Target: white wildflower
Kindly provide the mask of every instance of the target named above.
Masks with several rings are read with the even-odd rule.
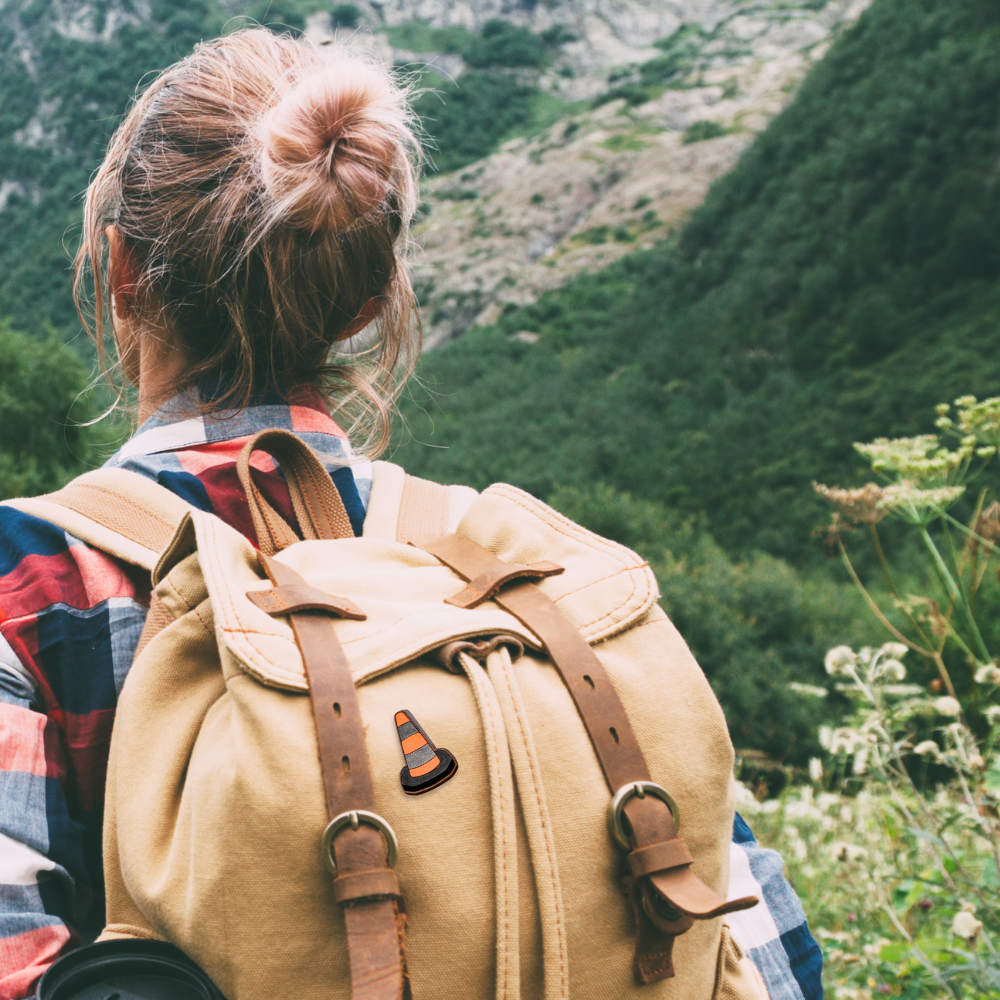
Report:
[[[983,713],[989,723],[994,725],[1000,718],[1000,705],[990,705],[985,709]]]
[[[906,667],[897,659],[893,658],[882,661],[881,666],[882,673],[891,680],[898,682],[904,680],[906,675]]]
[[[912,748],[915,754],[923,756],[939,756],[939,748],[937,743],[933,740],[924,740]]]
[[[974,675],[975,683],[994,686],[1000,686],[1000,668],[993,664],[986,664],[977,668]]]
[[[827,672],[832,676],[848,676],[850,667],[854,666],[857,662],[857,658],[854,652],[847,645],[835,646],[827,652],[824,663]]]
[[[906,655],[908,648],[904,643],[890,641],[882,645],[880,651],[883,655],[899,659]]]
[[[831,735],[829,750],[831,754],[842,754],[849,755],[853,754],[861,747],[865,745],[867,741],[862,734],[848,727],[837,727]]]
[[[953,919],[951,929],[953,934],[969,942],[973,941],[978,937],[979,933],[983,926],[982,922],[975,917],[973,913],[963,910],[956,913]]]
[[[965,491],[965,486],[943,486],[928,488],[918,488],[905,480],[884,489],[882,497],[878,503],[879,508],[898,514],[911,523],[922,523],[935,516],[939,516],[959,499]]]
[[[809,697],[826,698],[829,692],[826,688],[797,682],[789,682],[787,685],[788,689],[798,694],[804,695]]]
[[[934,706],[937,713],[946,716],[958,716],[961,712],[961,706],[956,698],[949,696],[942,696],[934,700]]]
[[[809,759],[808,769],[811,782],[817,783],[821,781],[824,773],[822,761],[818,758],[813,758]]]
[[[985,770],[985,760],[977,751],[970,754],[968,762],[971,769],[976,770]]]
[[[829,751],[832,745],[833,729],[829,725],[824,725],[819,728],[819,732],[818,736],[820,745],[823,749]],[[998,712],[1000,712],[1000,706],[996,706]],[[988,715],[989,710],[986,711]]]
[[[866,772],[869,752],[867,747],[862,747],[855,753],[853,760],[852,769],[854,775],[859,776]]]

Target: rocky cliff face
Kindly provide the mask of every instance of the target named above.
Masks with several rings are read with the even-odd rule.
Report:
[[[581,271],[594,269],[670,235],[702,199],[712,181],[733,166],[747,144],[787,102],[812,63],[823,56],[833,36],[861,13],[871,0],[552,0],[545,2],[495,0],[386,0],[376,12],[390,26],[418,16],[440,27],[459,25],[474,31],[493,16],[510,19],[539,32],[561,24],[575,39],[564,44],[538,84],[567,102],[586,100],[599,106],[571,114],[539,134],[511,140],[496,153],[454,175],[434,178],[427,185],[424,217],[415,233],[419,247],[415,267],[428,347],[439,344],[477,323],[491,323],[508,303],[523,304]],[[654,99],[637,103],[632,96],[599,104],[602,96],[641,76],[643,63],[664,56],[664,46],[652,45],[682,30],[684,45],[665,48],[678,57],[683,68]]]

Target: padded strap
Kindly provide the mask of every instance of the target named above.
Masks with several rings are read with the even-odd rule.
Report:
[[[439,538],[448,531],[449,496],[448,487],[406,474],[397,522],[397,541],[416,544],[422,540]]]
[[[190,505],[169,490],[140,474],[120,469],[97,469],[79,477],[57,492],[38,497],[9,500],[4,504],[49,521],[90,545],[127,562],[151,571],[158,561],[159,555],[169,544],[185,514],[191,509]]]
[[[688,930],[693,919],[704,920],[756,905],[756,897],[728,901],[704,884],[693,872],[690,855],[668,806],[657,798],[630,796],[624,807],[634,854],[646,860],[646,871],[632,880],[630,891],[639,926],[634,968],[640,982],[658,981],[674,975],[671,955],[674,936]],[[575,703],[591,739],[612,794],[637,781],[650,781],[648,766],[624,708],[600,659],[555,603],[520,573],[492,598],[536,634],[543,643]],[[511,568],[486,548],[464,535],[454,534],[417,544],[468,581],[479,579],[510,580],[506,570]],[[653,868],[653,857],[661,863]]]
[[[393,870],[389,866],[381,832],[367,824],[346,824],[333,839],[332,848],[338,877],[334,885],[335,896],[344,906],[352,980],[352,1000],[408,1000],[410,993],[405,951],[405,916],[400,905],[402,900]],[[360,707],[350,669],[330,617],[310,611],[292,610],[288,615],[302,658],[308,681],[329,819],[354,811],[375,812],[375,799]],[[295,570],[261,552],[260,560],[279,595],[313,590]],[[335,614],[337,598],[322,608]]]
[[[252,479],[250,471],[250,458],[255,451],[265,451],[278,461],[285,476],[294,509],[304,536],[308,539],[332,539],[353,537],[354,533],[341,497],[330,475],[312,449],[290,431],[270,428],[255,435],[243,447],[237,462],[237,473],[246,494],[260,549],[269,555],[299,541],[297,534],[267,501]]]

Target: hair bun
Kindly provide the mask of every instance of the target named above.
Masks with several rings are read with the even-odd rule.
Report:
[[[415,146],[404,92],[394,84],[385,70],[340,49],[327,66],[299,80],[264,116],[260,130],[262,149],[262,179],[279,219],[313,232],[344,230],[382,204],[399,176],[400,161]]]

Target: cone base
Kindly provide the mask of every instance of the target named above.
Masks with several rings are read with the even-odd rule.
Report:
[[[431,771],[418,777],[412,777],[407,766],[403,767],[400,774],[402,789],[406,794],[415,795],[424,793],[446,782],[458,772],[458,761],[444,748],[435,748],[441,763]]]

